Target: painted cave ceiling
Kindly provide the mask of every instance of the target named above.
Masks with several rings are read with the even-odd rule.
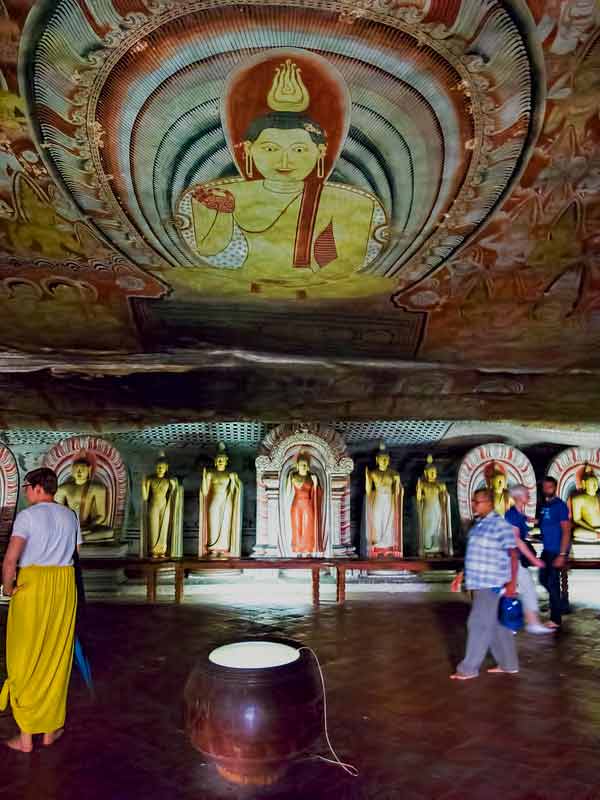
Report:
[[[95,429],[193,419],[414,418],[600,421],[598,355],[600,340],[600,7],[596,0],[341,0],[179,0],[0,0],[0,425],[87,425]]]

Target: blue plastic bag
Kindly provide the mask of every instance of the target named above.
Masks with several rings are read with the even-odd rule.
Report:
[[[518,631],[524,627],[524,617],[521,602],[518,597],[509,597],[504,595],[500,598],[498,615],[500,623],[506,627],[514,631]]]

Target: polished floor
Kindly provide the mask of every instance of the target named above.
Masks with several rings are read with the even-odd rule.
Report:
[[[72,676],[67,733],[56,745],[27,755],[0,751],[0,796],[30,800],[121,800],[151,799],[222,800],[229,798],[369,800],[587,800],[600,797],[600,613],[582,607],[569,617],[559,638],[519,634],[521,673],[517,676],[483,674],[476,680],[460,683],[447,679],[463,649],[467,605],[465,599],[447,594],[376,594],[352,597],[342,609],[329,602],[316,609],[303,602],[288,606],[281,597],[269,606],[254,599],[251,606],[238,600],[229,607],[190,602],[179,607],[165,604],[91,603],[87,610],[87,643],[93,666],[97,696],[93,703],[77,671]],[[360,768],[357,778],[312,757],[295,764],[278,784],[263,790],[241,790],[222,781],[211,764],[191,747],[182,730],[182,687],[197,655],[215,640],[261,633],[278,634],[304,641],[319,653],[328,686],[330,734],[341,757]],[[11,716],[0,714],[0,737],[14,732]],[[0,621],[4,632],[6,609],[1,608]],[[326,753],[322,742],[315,752]]]

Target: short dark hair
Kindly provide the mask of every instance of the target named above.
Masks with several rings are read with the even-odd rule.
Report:
[[[77,464],[84,464],[91,468],[91,462],[86,457],[82,456],[77,458],[72,462],[71,466],[73,466]]]
[[[494,500],[494,495],[492,489],[485,487],[484,489],[483,487],[474,491],[473,495],[474,497],[479,496],[485,498],[488,502],[493,504]]]
[[[25,477],[24,482],[33,487],[40,485],[45,493],[52,496],[57,492],[58,481],[56,473],[51,468],[42,467],[28,472]]]
[[[316,144],[325,144],[327,139],[326,134],[322,127],[307,115],[296,112],[283,111],[281,112],[273,112],[262,115],[254,119],[247,128],[245,135],[245,139],[254,142],[263,130],[271,128],[288,130],[297,129],[302,129],[306,131],[311,139]]]
[[[557,481],[554,477],[547,475],[543,477],[542,483],[548,483],[546,482],[553,484],[556,489],[557,485]]]

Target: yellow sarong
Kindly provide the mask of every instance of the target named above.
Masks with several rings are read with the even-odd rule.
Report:
[[[77,600],[73,566],[28,566],[19,570],[17,584],[21,587],[10,601],[7,626],[6,659],[8,677],[0,693],[0,711],[7,707],[9,696],[15,720],[21,731],[29,734],[48,733],[64,727],[67,695],[72,664]]]

